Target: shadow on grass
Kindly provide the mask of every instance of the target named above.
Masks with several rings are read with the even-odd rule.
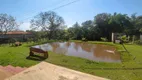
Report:
[[[31,55],[33,56],[28,56],[26,59],[37,61],[42,61],[46,59],[48,59],[38,55]]]

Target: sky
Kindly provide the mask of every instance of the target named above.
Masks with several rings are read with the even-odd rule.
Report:
[[[74,3],[58,9],[54,10],[58,15],[63,17],[65,21],[65,26],[66,24],[69,28],[70,27],[76,22],[77,22],[80,24],[85,21],[88,20],[93,20],[95,15],[99,13],[103,13],[104,12],[113,14],[115,12],[120,13],[124,13],[129,15],[129,16],[134,13],[137,13],[137,15],[142,15],[142,9],[141,11],[142,5],[142,0],[78,0],[78,1]],[[41,12],[43,12],[51,10],[55,8],[66,4],[70,2],[74,1],[76,0],[0,0],[0,13],[6,13],[15,17],[18,23],[22,23],[20,27],[21,30],[26,30],[30,29],[30,20],[36,15]]]

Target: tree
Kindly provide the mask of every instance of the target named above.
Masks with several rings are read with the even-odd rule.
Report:
[[[136,13],[135,13],[131,15],[131,22],[133,26],[132,32],[134,33],[132,34],[139,35],[142,31],[142,16],[140,15],[141,16],[136,16]]]
[[[36,16],[35,15],[34,19],[31,20],[31,28],[34,29],[41,29],[43,31],[47,31],[48,32],[48,36],[49,40],[52,39],[58,29],[62,28],[60,27],[64,25],[64,21],[63,18],[58,15],[54,12],[53,11],[49,11],[47,12],[42,12]]]
[[[80,25],[79,25],[77,21],[73,26],[68,29],[69,35],[71,39],[75,39],[78,40],[82,39],[82,29]]]
[[[71,28],[68,28],[67,33],[68,31],[68,35],[70,39],[75,39],[76,33],[75,35],[75,31],[73,27],[69,27]]]
[[[95,28],[93,21],[92,20],[88,20],[82,23],[82,28],[83,32],[82,33],[84,34],[82,34],[84,38],[86,38],[88,40],[93,40],[95,35],[94,34],[94,28],[95,30],[94,26]]]
[[[97,14],[94,18],[94,23],[95,21],[97,31],[99,31],[99,35],[101,35],[101,37],[106,37],[109,41],[111,38],[111,31],[112,33],[111,28],[109,22],[109,21],[111,18],[111,14],[105,13],[100,13],[102,14]]]
[[[18,29],[17,28],[17,26],[15,18],[9,15],[5,14],[0,14],[0,33],[4,35],[8,32],[14,30]]]
[[[141,33],[142,33],[142,28],[138,31]]]
[[[109,22],[109,23],[111,26],[112,32],[121,32],[125,33],[129,35],[132,29],[133,28],[131,23],[130,20],[130,18],[126,15],[128,14],[124,14],[118,13],[120,14],[115,13],[111,18]]]
[[[136,20],[136,26],[135,24],[136,30],[136,31],[140,33],[142,28],[142,16],[138,16]]]
[[[30,30],[26,30],[26,32],[28,32],[33,33],[31,34],[35,36],[32,37],[34,41],[37,41],[42,39],[46,37],[45,36],[48,34],[44,31],[36,31]]]
[[[57,29],[54,36],[52,36],[52,39],[61,40],[68,40],[67,37],[67,33],[68,35],[66,28],[68,27],[66,26],[61,26],[60,29]]]

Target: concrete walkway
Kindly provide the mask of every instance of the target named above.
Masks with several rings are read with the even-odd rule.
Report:
[[[20,73],[13,76],[5,80],[109,80],[104,78],[103,78],[87,74],[73,70],[58,66],[45,62],[42,62],[38,64],[25,70]]]
[[[10,65],[5,66],[1,66],[0,64],[0,80],[3,80],[16,74],[26,69],[27,68],[18,67],[20,66],[15,67]]]

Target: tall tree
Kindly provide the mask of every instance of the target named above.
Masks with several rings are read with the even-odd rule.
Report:
[[[36,16],[35,15],[34,19],[31,20],[31,28],[34,29],[40,29],[44,31],[47,31],[48,32],[48,36],[49,40],[53,38],[53,37],[56,33],[57,30],[61,28],[62,25],[64,25],[64,21],[62,17],[58,15],[54,12],[53,11],[50,11],[46,12],[42,12]]]
[[[136,26],[136,31],[139,33],[141,33],[142,27],[142,16],[138,16],[137,18],[135,28]]]
[[[82,39],[82,29],[80,25],[79,25],[77,21],[72,27],[68,29],[69,34],[74,36],[71,38],[74,39],[78,40]]]
[[[100,40],[102,36],[106,38],[110,41],[111,41],[111,36],[112,32],[119,33],[125,33],[127,35],[132,36],[130,35],[135,35],[139,36],[142,31],[142,16],[136,16],[136,13],[132,14],[132,16],[130,17],[126,14],[116,13],[112,14],[106,13],[99,13],[101,14],[97,14],[94,18],[94,21],[89,20],[84,22],[83,22],[81,26],[78,25],[78,23],[76,23],[71,27],[68,29],[69,35],[73,39],[81,39],[81,37],[84,37],[88,39],[89,40]]]
[[[100,33],[101,37],[105,37],[110,40],[110,36],[111,32],[110,29],[111,31],[110,26],[108,23],[111,17],[111,14],[105,13],[100,13],[102,14],[97,14],[94,19],[94,21],[98,30],[99,32],[100,30],[99,35]]]
[[[132,29],[132,25],[130,21],[130,18],[126,15],[128,14],[124,14],[118,13],[120,14],[115,13],[114,16],[113,14],[109,22],[110,26],[111,24],[112,32],[123,32],[127,34],[130,34],[131,31],[130,30]]]
[[[82,28],[83,32],[82,33],[84,34],[82,34],[84,38],[88,39],[89,40],[93,40],[93,35],[95,36],[96,35],[92,34],[93,33],[94,25],[93,21],[89,20],[86,21],[82,23]]]
[[[8,32],[14,30],[18,29],[17,28],[16,19],[13,17],[9,15],[5,14],[0,14],[0,33],[4,35]]]
[[[135,13],[131,15],[131,23],[133,26],[133,28],[131,32],[132,34],[139,35],[142,31],[142,16],[140,15],[141,16],[136,16],[136,13]]]

